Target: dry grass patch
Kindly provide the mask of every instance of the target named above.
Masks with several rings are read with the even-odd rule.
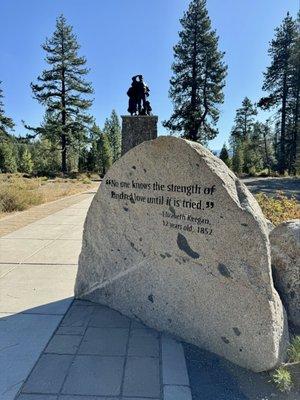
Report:
[[[32,206],[56,200],[63,197],[86,191],[87,190],[96,188],[98,183],[91,181],[88,177],[84,176],[75,179],[61,178],[49,179],[45,177],[33,178],[27,178],[19,174],[0,174],[0,218],[12,212],[25,210]]]

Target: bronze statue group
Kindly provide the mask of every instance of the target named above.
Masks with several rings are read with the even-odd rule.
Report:
[[[150,90],[144,81],[142,75],[137,75],[132,77],[132,83],[130,88],[128,89],[127,94],[129,98],[129,102],[128,111],[131,115],[151,115],[152,108],[148,99]]]

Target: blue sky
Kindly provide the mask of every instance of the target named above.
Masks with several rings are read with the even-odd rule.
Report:
[[[93,107],[91,111],[100,127],[113,108],[120,114],[126,114],[127,106],[126,92],[131,82],[131,76],[142,73],[151,90],[151,102],[153,111],[161,121],[171,116],[172,106],[168,94],[173,54],[172,47],[178,41],[179,20],[188,6],[189,0],[0,0],[0,12],[1,18],[0,31],[1,43],[0,76],[5,96],[6,113],[14,119],[17,124],[15,134],[26,134],[21,121],[37,126],[43,118],[43,108],[32,97],[30,82],[35,80],[45,66],[44,53],[40,46],[54,31],[56,17],[62,13],[73,27],[81,46],[80,54],[87,56],[88,66],[91,70],[89,77],[95,90]],[[219,49],[226,52],[225,59],[228,65],[228,72],[225,91],[225,101],[221,108],[219,124],[219,136],[208,144],[211,149],[219,149],[228,138],[236,110],[246,95],[255,102],[262,94],[262,74],[269,62],[267,53],[268,45],[274,34],[274,28],[279,25],[288,11],[295,17],[299,6],[299,0],[207,0],[207,6],[212,23],[220,38]],[[167,133],[160,124],[159,134]]]

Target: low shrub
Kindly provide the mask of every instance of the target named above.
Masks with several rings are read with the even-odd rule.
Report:
[[[299,335],[294,337],[293,338],[287,352],[290,364],[291,363],[300,363],[300,337]]]
[[[270,176],[270,172],[268,168],[266,168],[260,171],[255,175],[258,177],[266,177]]]
[[[285,366],[282,366],[275,370],[275,371],[272,375],[272,379],[278,390],[282,392],[288,392],[292,389],[293,385],[292,378],[291,374]]]
[[[43,200],[42,195],[36,191],[31,189],[25,189],[22,187],[14,186],[6,184],[2,184],[0,188],[0,212],[5,213],[17,211],[22,211],[26,209],[31,206],[41,204]]]
[[[283,192],[278,192],[275,197],[268,197],[266,194],[260,193],[256,195],[256,199],[258,202],[266,218],[270,220],[275,226],[285,221],[292,219],[300,219],[300,205],[294,197],[289,198],[282,193]]]
[[[287,353],[288,359],[286,363],[282,365],[273,372],[271,376],[273,383],[276,385],[277,389],[283,392],[289,392],[293,387],[296,382],[297,385],[298,374],[295,374],[293,367],[297,367],[299,372],[300,356],[300,336],[297,335],[293,337],[288,348]]]
[[[91,184],[92,182],[90,178],[86,177],[84,178],[80,181],[84,184]]]

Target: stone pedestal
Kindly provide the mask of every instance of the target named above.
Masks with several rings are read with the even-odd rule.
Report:
[[[151,140],[157,138],[157,126],[158,116],[121,116],[122,120],[122,155],[134,147],[145,141]]]

